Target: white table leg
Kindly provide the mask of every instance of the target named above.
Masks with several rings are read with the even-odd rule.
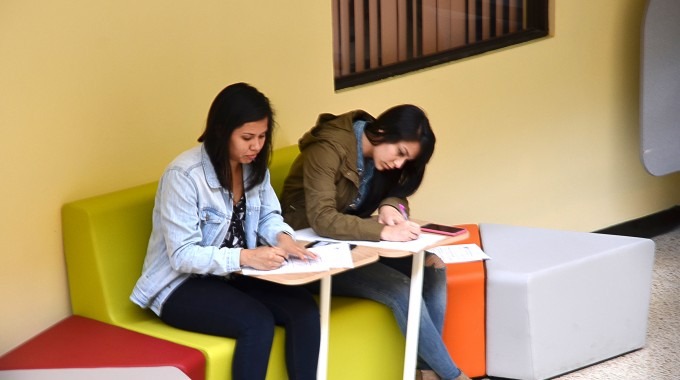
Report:
[[[422,296],[424,265],[424,251],[419,251],[413,255],[411,280],[406,338],[406,342],[404,366],[403,380],[414,380],[417,361],[417,355],[419,328],[420,320]]]
[[[320,313],[321,319],[320,342],[319,358],[318,362],[317,375],[317,380],[326,380],[327,376],[329,337],[329,319],[330,311],[331,289],[331,276],[327,275],[320,280]]]

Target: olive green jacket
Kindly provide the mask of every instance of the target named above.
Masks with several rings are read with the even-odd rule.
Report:
[[[299,140],[300,155],[295,160],[285,181],[281,198],[284,220],[296,230],[311,226],[318,235],[335,239],[379,241],[383,225],[378,223],[376,218],[363,219],[357,216],[345,214],[344,211],[357,197],[360,179],[357,166],[357,142],[353,127],[354,121],[359,119],[372,121],[373,117],[365,112],[358,110],[341,115],[321,114],[316,125]],[[389,205],[398,209],[398,204],[408,205],[405,199],[392,197],[384,199],[379,206]]]

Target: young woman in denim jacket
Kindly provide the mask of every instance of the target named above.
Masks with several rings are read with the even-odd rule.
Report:
[[[421,184],[427,164],[434,150],[435,137],[425,113],[418,107],[411,105],[400,105],[387,110],[376,119],[360,110],[337,116],[329,114],[320,115],[316,125],[299,140],[300,154],[293,164],[285,183],[281,200],[285,220],[295,229],[312,227],[319,235],[337,239],[380,241],[406,241],[416,239],[420,233],[420,227],[407,219],[400,209],[402,205],[408,213],[407,197],[414,193]],[[446,303],[446,278],[445,265],[436,256],[428,254],[426,258],[418,349],[418,378],[431,379],[468,379],[453,362],[442,339],[442,333]],[[406,330],[410,287],[411,259],[382,259],[377,263],[347,271],[333,277],[333,294],[373,299],[391,308],[403,334]],[[377,210],[377,219],[369,217]]]
[[[312,294],[304,287],[286,286],[235,274],[243,266],[266,270],[278,268],[290,254],[302,258],[314,255],[294,241],[292,228],[284,222],[280,212],[280,204],[271,186],[267,167],[272,149],[273,112],[267,97],[249,85],[239,82],[227,87],[216,97],[210,109],[206,128],[199,140],[201,144],[179,155],[166,169],[159,183],[153,212],[152,231],[142,274],[131,295],[132,301],[144,308],[150,308],[167,324],[181,329],[238,339],[232,361],[232,379],[265,379],[275,325],[283,325],[286,330],[286,361],[289,379],[315,379],[320,341],[320,318],[318,308]],[[273,243],[276,247],[258,245],[258,237]]]

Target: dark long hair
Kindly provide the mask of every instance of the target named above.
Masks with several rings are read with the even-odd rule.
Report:
[[[271,140],[273,132],[274,120],[274,113],[268,98],[255,88],[245,83],[235,83],[224,88],[215,98],[210,108],[205,129],[198,141],[203,143],[214,167],[220,183],[225,189],[232,190],[232,175],[229,160],[230,155],[229,144],[233,131],[247,123],[261,120],[267,117],[268,123],[264,145],[251,165],[253,170],[251,175],[244,183],[245,191],[250,189],[264,180],[272,150]]]
[[[396,197],[405,198],[413,194],[419,187],[423,179],[426,166],[433,153],[436,140],[428,119],[423,110],[416,106],[408,104],[404,104],[390,108],[377,117],[375,121],[366,124],[364,131],[370,143],[374,146],[385,143],[397,143],[403,141],[418,142],[420,146],[420,153],[412,160],[406,161],[400,169],[384,170],[375,172],[368,196],[357,211],[359,216],[368,216],[374,212],[382,200],[388,197]]]

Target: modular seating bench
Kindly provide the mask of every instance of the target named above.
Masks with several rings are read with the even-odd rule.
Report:
[[[644,346],[654,252],[653,241],[645,239],[482,223],[461,225],[470,232],[470,238],[459,243],[477,243],[492,257],[491,261],[448,265],[447,271],[448,305],[443,334],[449,352],[460,368],[470,377],[490,376],[538,380],[556,376]],[[140,309],[128,299],[141,270],[151,229],[151,216],[157,182],[135,187],[68,203],[62,209],[63,237],[73,315],[1,357],[0,370],[113,366],[175,367],[178,378],[229,380],[235,340],[180,330],[166,325],[152,312]],[[331,301],[328,379],[397,379],[402,377],[405,340],[388,307],[369,300],[334,296]],[[291,164],[298,153],[296,145],[275,150],[270,168],[272,185],[279,192]],[[286,379],[282,328],[277,328],[266,379]],[[97,361],[100,337],[107,337],[104,341],[131,346],[129,353],[137,353],[132,364],[111,355],[107,364]],[[39,366],[26,367],[21,361],[38,355],[51,359]],[[77,363],[59,359],[57,352],[76,352]],[[156,358],[143,354],[153,347]]]
[[[141,270],[151,229],[151,217],[157,183],[155,182],[64,204],[62,211],[63,237],[72,309],[73,314],[89,318],[196,349],[202,352],[206,360],[205,378],[209,380],[229,379],[235,340],[180,330],[166,325],[152,312],[140,309],[128,299]],[[405,340],[387,306],[369,300],[334,296],[331,301],[328,379],[393,379],[402,377]],[[446,342],[452,356],[461,369],[472,377],[485,375],[484,263],[449,265],[449,302],[444,332]],[[296,145],[274,150],[270,168],[272,185],[278,193],[298,150]],[[284,330],[277,327],[266,379],[286,379],[283,338]],[[470,231],[470,241],[479,243],[479,234],[476,225],[465,225]]]

